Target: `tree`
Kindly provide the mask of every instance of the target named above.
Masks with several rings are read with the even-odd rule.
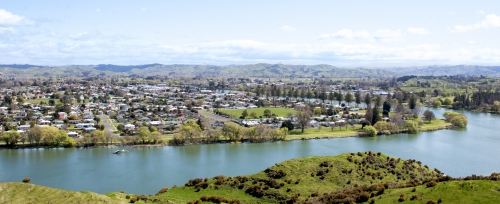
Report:
[[[235,141],[239,140],[242,134],[242,127],[237,124],[230,122],[228,122],[224,124],[223,135],[226,137],[231,141]]]
[[[449,98],[445,98],[444,102],[443,100],[443,105],[446,105],[447,106],[452,104],[453,103],[451,99]]]
[[[368,126],[366,127],[365,127],[363,131],[364,131],[364,132],[367,136],[371,136],[372,137],[377,135],[377,130],[372,126]]]
[[[339,93],[337,95],[336,99],[339,103],[340,106],[341,103],[344,99],[344,97],[342,93],[341,92],[340,90]]]
[[[7,132],[4,132],[0,137],[0,139],[6,143],[8,145],[12,147],[15,146],[15,145],[21,137],[20,133],[15,131],[11,131]]]
[[[385,121],[380,121],[378,122],[373,126],[378,132],[383,133],[387,130],[389,129],[389,123]]]
[[[241,116],[241,119],[245,119],[248,115],[247,109],[244,109]]]
[[[460,114],[456,116],[449,122],[453,125],[460,128],[465,128],[467,125],[468,121],[465,115],[461,114]]]
[[[269,118],[273,115],[272,114],[270,110],[269,109],[265,109],[263,115],[264,113],[264,117]]]
[[[372,117],[371,124],[373,125],[377,123],[377,122],[382,120],[380,112],[380,109],[376,106],[375,105],[372,109]]]
[[[348,92],[345,97],[345,101],[349,104],[347,105],[350,106],[350,104],[353,100],[353,95],[349,92]]]
[[[151,135],[151,139],[152,139],[154,144],[162,143],[162,134],[160,132],[156,131],[154,132],[152,132]]]
[[[311,121],[312,112],[309,107],[310,106],[305,106],[297,109],[296,115],[298,122],[299,127],[301,128],[301,132],[303,133],[305,128],[309,123],[310,119]]]
[[[372,124],[373,118],[373,112],[371,106],[368,105],[366,111],[366,112],[364,116],[365,120],[369,122],[371,124]]]
[[[281,128],[286,128],[289,130],[287,131],[292,131],[294,128],[294,126],[291,120],[285,120],[282,124]]]
[[[372,101],[370,93],[366,93],[365,98],[364,96],[364,101],[368,108],[369,107],[371,106],[371,104]]]
[[[415,95],[414,94],[410,94],[412,95],[410,96],[408,104],[409,104],[409,108],[412,110],[415,109],[416,105],[417,107],[417,99]]]
[[[431,122],[431,120],[435,119],[435,116],[433,112],[429,110],[425,110],[427,111],[424,111],[423,115],[425,119],[426,120],[430,122]]]
[[[148,127],[147,126],[143,126],[137,129],[137,134],[142,141],[142,144],[145,144],[145,140],[149,139],[151,135],[151,133]]]
[[[383,113],[382,111],[383,116],[389,117],[389,113],[391,109],[391,105],[389,101],[385,100],[387,101],[384,101],[383,106],[382,105]]]
[[[258,117],[256,113],[257,112],[251,112],[250,114],[250,118],[257,118]]]
[[[418,122],[411,120],[407,120],[405,126],[406,130],[407,128],[408,133],[413,134],[419,133],[418,132]]]
[[[431,107],[438,108],[442,106],[442,105],[441,101],[437,100],[433,100],[435,101],[432,101],[431,105],[433,106]]]
[[[39,145],[43,138],[42,135],[41,127],[37,126],[33,126],[27,131],[27,135],[29,143],[31,144],[35,143],[37,147]]]
[[[42,137],[45,144],[50,146],[57,145],[58,143],[58,141],[59,129],[55,127],[51,126],[47,127],[42,127],[41,130]]]
[[[355,94],[355,102],[357,105],[361,104],[361,94],[358,90]]]

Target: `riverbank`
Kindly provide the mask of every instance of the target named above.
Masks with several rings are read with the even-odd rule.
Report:
[[[293,131],[283,140],[285,141],[319,139],[328,139],[337,138],[356,137],[363,136],[364,133],[359,124],[354,126],[347,126],[340,128],[331,128],[327,127],[319,128],[312,128],[306,129],[303,133],[298,130]],[[173,139],[173,136],[169,135],[170,136],[163,136],[165,143],[155,144],[131,144],[125,145],[120,142],[99,143],[95,145],[79,145],[72,147],[35,146],[30,144],[20,144],[13,147],[4,144],[0,144],[0,149],[41,149],[64,148],[83,148],[106,147],[152,147],[175,146],[168,143],[169,140]],[[428,132],[449,129],[453,128],[451,124],[441,119],[436,119],[430,122],[424,122],[422,126],[419,128],[419,132]],[[218,144],[232,143],[228,140],[219,140]],[[190,145],[196,145],[215,144],[213,143],[205,143],[192,144],[186,144],[181,146]],[[404,134],[408,132],[403,131],[395,134]],[[266,142],[277,142],[275,141],[263,141]],[[244,140],[238,142],[249,142]],[[383,133],[378,135],[384,135]]]

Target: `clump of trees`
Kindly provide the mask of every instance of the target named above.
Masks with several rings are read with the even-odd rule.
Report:
[[[190,120],[182,125],[174,134],[173,140],[169,141],[170,144],[175,145],[197,144],[204,143],[231,142],[242,142],[246,141],[251,142],[261,142],[282,140],[285,139],[289,132],[287,127],[277,128],[278,129],[272,128],[266,125],[260,124],[254,127],[243,127],[233,122],[228,122],[224,123],[224,128],[214,127],[208,123],[202,128],[200,125],[192,120]]]
[[[463,114],[455,112],[446,112],[442,115],[445,117],[446,121],[451,123],[454,126],[460,128],[465,128],[467,125],[468,121],[467,117]]]
[[[13,147],[20,141],[23,141],[23,144],[26,140],[31,146],[44,146],[57,147],[62,146],[67,147],[71,147],[75,145],[75,141],[71,138],[68,137],[67,133],[63,130],[59,130],[58,128],[50,126],[48,127],[42,127],[37,126],[30,128],[27,132],[25,136],[22,136],[19,132],[11,131],[5,132],[0,135],[0,139],[5,142],[8,146]]]

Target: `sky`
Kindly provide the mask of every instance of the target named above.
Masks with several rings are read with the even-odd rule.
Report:
[[[30,64],[54,66],[61,65],[91,65],[104,64],[133,65],[154,63],[169,64],[206,64],[217,65],[271,63],[296,64],[328,64],[341,67],[372,66],[378,67],[393,66],[456,65],[460,64],[477,65],[500,65],[500,1],[425,0],[411,1],[351,1],[317,0],[303,1],[299,0],[205,1],[192,1],[148,0],[138,1],[116,0],[71,0],[49,0],[39,1],[17,0],[1,0],[0,5],[0,64]]]

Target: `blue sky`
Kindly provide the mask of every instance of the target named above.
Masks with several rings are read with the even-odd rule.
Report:
[[[126,1],[122,0],[94,1],[52,1],[3,0],[0,4],[0,64],[70,65],[75,64],[118,64],[122,65],[154,63],[171,64],[212,64],[216,65],[266,63],[303,64],[329,64],[342,67],[357,66],[375,66],[448,65],[465,64],[500,65],[500,1],[318,1],[314,0],[308,1],[259,1]]]

